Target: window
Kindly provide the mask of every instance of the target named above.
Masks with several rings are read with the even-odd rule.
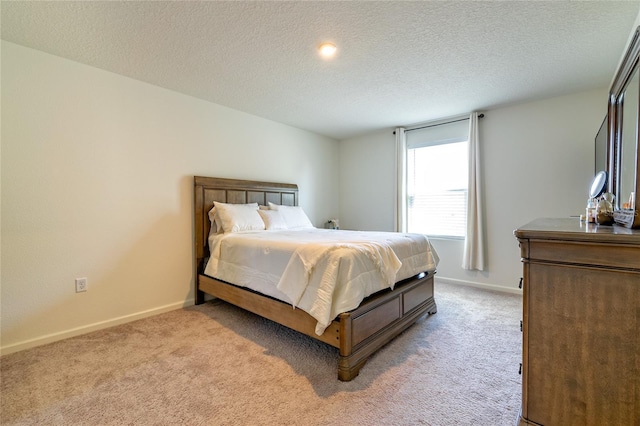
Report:
[[[433,237],[464,238],[466,233],[468,170],[468,120],[424,129],[408,130],[406,134],[406,220],[408,232],[422,233]]]

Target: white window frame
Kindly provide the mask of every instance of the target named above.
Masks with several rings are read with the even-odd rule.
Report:
[[[398,127],[395,132],[396,138],[396,207],[395,211],[396,231],[401,232],[408,232],[408,207],[409,203],[408,190],[408,150],[421,147],[438,145],[459,142],[469,142],[469,116],[458,116],[427,123],[417,124],[409,128]],[[435,239],[466,240],[466,226],[464,232],[465,236],[434,234],[424,234]],[[467,193],[469,190],[469,169],[463,178],[467,179]],[[464,219],[466,223],[468,216],[468,212],[464,211]],[[465,167],[470,167],[468,162]]]

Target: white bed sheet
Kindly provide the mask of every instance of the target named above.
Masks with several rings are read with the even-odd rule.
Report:
[[[204,273],[214,278],[248,288],[289,303],[307,312],[318,321],[315,332],[320,335],[338,314],[355,309],[365,297],[383,289],[392,288],[396,282],[413,276],[421,272],[435,270],[439,260],[435,250],[424,235],[387,232],[373,232],[334,230],[312,228],[298,230],[264,231],[216,234],[209,237],[210,257]]]

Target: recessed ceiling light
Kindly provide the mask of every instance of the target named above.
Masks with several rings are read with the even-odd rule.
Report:
[[[335,45],[331,43],[323,43],[318,47],[319,53],[320,51],[321,56],[328,58],[334,56],[335,53],[337,49]]]

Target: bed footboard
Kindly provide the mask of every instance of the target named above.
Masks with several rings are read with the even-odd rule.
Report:
[[[393,339],[414,323],[417,319],[426,314],[433,314],[437,312],[437,308],[434,298],[434,275],[425,273],[397,284],[394,291],[385,292],[368,299],[356,310],[340,315],[339,320],[341,325],[340,356],[338,364],[338,378],[343,381],[349,381],[356,377],[369,356]]]
[[[397,283],[394,289],[380,292],[364,300],[359,307],[352,311],[341,314],[329,326],[321,336],[315,334],[316,320],[305,312],[286,303],[240,287],[200,274],[198,278],[198,290],[223,300],[326,343],[339,349],[338,378],[343,381],[349,381],[356,377],[369,356],[396,337],[423,315],[436,313],[437,309],[434,297],[434,273],[423,273],[417,276]]]

